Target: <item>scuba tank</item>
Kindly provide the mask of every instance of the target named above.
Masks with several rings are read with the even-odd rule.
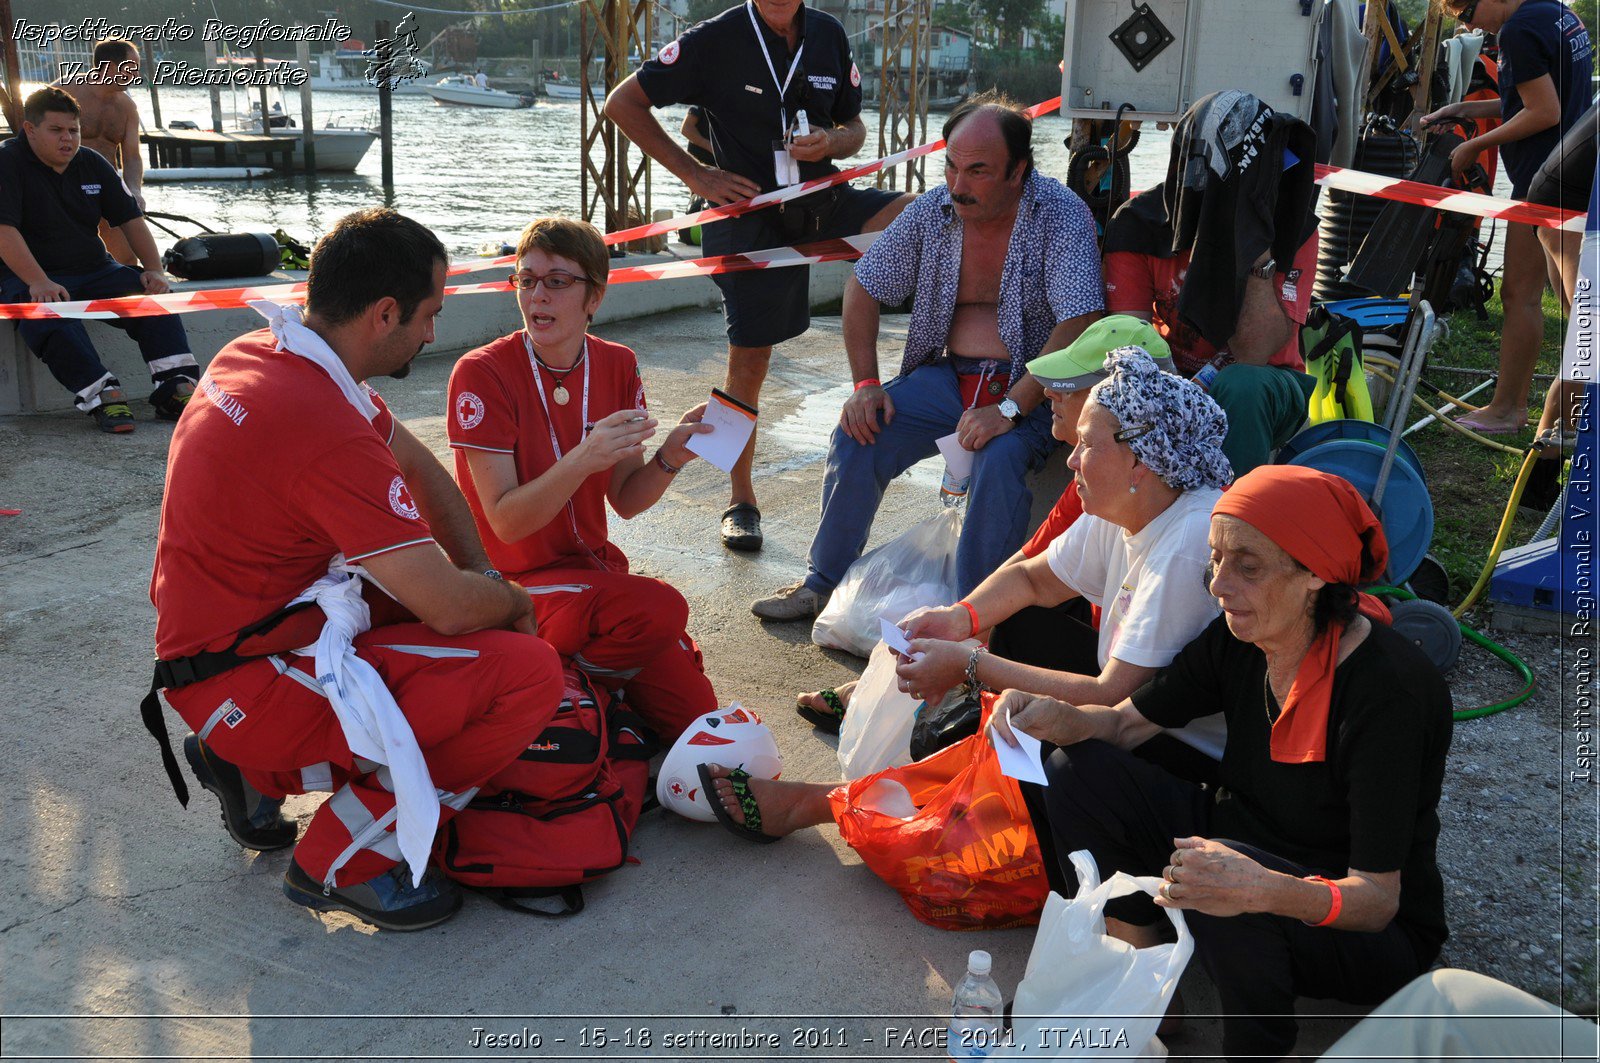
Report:
[[[280,265],[280,246],[272,235],[262,233],[228,234],[209,233],[180,240],[163,255],[163,268],[169,273],[187,280],[256,277],[271,274]]]

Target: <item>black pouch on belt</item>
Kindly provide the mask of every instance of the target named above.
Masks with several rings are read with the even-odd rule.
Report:
[[[814,241],[830,220],[838,199],[839,187],[820,190],[779,205],[774,222],[787,246]]]

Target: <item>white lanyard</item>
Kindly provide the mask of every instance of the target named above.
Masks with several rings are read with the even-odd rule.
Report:
[[[779,90],[780,137],[787,137],[789,128],[784,100],[789,86],[800,63],[804,48],[803,37],[795,54],[787,75],[780,84],[756,14],[753,0],[747,0],[747,11],[774,84]]]
[[[541,405],[544,411],[552,447],[556,460],[560,460],[564,455],[555,431],[540,372],[540,364],[528,334],[524,330],[524,340]],[[583,355],[584,363],[583,388],[581,406],[581,423],[579,444],[585,439],[590,426],[588,417],[590,386],[590,365],[588,339],[586,335]]]
[[[529,336],[525,330],[523,336],[538,395],[545,417],[555,459],[559,461],[564,455],[555,431],[552,416],[543,385],[539,362]],[[591,362],[588,336],[584,341],[584,376],[581,406],[581,422],[579,444],[583,442],[591,426],[589,422],[590,369]],[[576,519],[575,507],[569,495],[565,507],[574,541],[602,568],[606,567],[583,538]]]

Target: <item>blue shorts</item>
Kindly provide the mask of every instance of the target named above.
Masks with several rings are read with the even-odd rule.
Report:
[[[868,221],[902,194],[897,191],[853,187],[847,184],[805,196],[782,205],[706,225],[702,232],[702,251],[709,257],[772,249],[859,234]],[[768,347],[802,334],[809,326],[809,266],[742,271],[712,277],[723,294],[728,342],[736,347]]]

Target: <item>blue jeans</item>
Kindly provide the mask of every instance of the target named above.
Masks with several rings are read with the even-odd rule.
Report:
[[[102,364],[81,319],[19,320],[18,331],[27,347],[43,362],[57,381],[76,395],[76,408],[87,413],[100,405],[99,392],[105,387],[121,384]],[[107,319],[104,323],[127,333],[137,344],[154,380],[158,385],[174,378],[198,379],[199,371],[180,320],[176,315]],[[110,261],[102,268],[86,274],[51,274],[49,279],[67,289],[71,300],[84,300],[142,294],[143,288],[138,270]],[[15,275],[0,280],[0,301],[11,303],[31,301],[27,284]]]
[[[888,382],[886,389],[895,406],[894,420],[864,447],[836,426],[831,437],[824,480],[820,524],[810,550],[806,586],[820,593],[832,590],[863,551],[886,485],[899,474],[938,451],[934,440],[954,432],[964,411],[955,366],[946,358]],[[1022,545],[1028,531],[1032,494],[1026,479],[1058,444],[1051,435],[1049,404],[1041,404],[1016,428],[993,439],[975,455],[957,561],[958,594],[965,596]]]

